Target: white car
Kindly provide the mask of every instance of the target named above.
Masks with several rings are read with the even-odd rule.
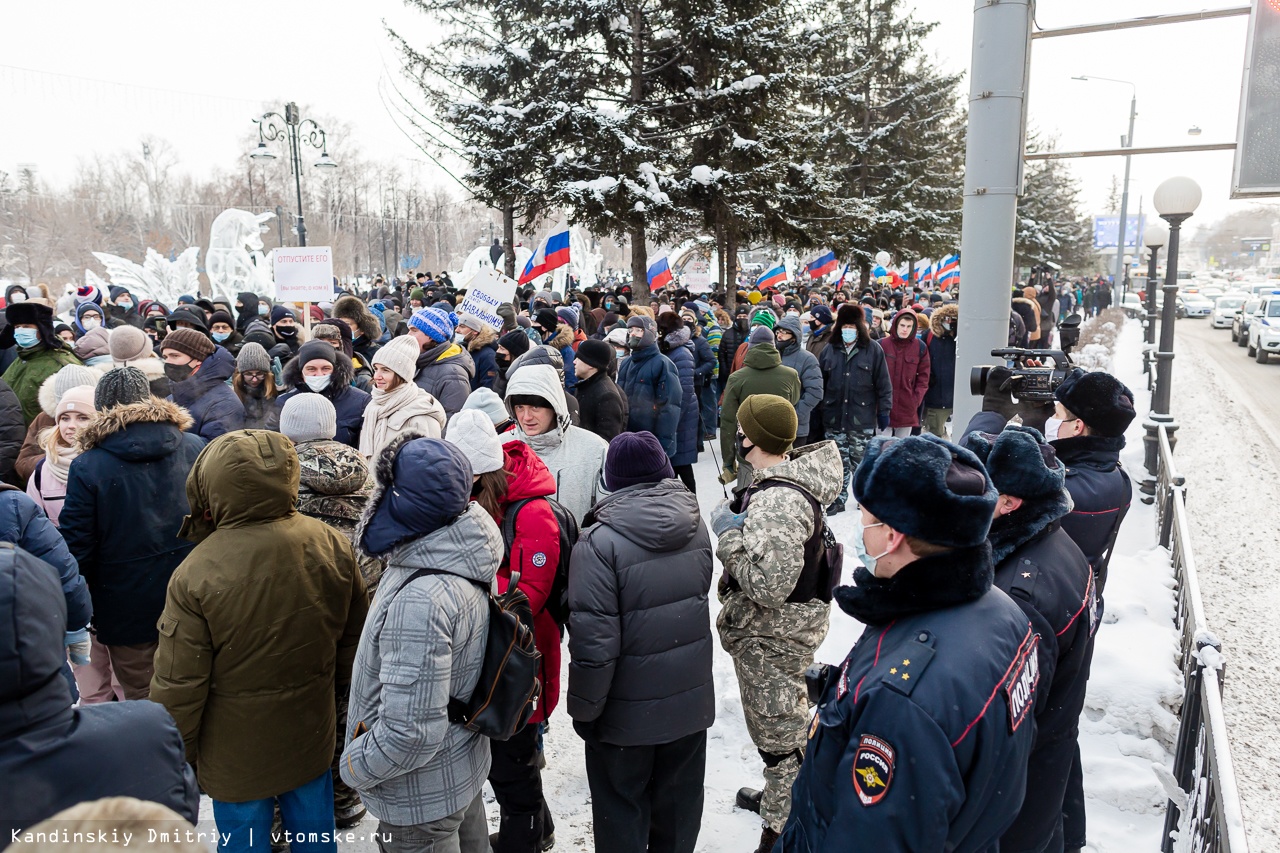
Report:
[[[1254,357],[1259,364],[1267,364],[1270,353],[1280,353],[1280,289],[1264,297],[1258,317],[1250,325],[1247,349],[1249,357]]]
[[[1178,294],[1179,307],[1176,315],[1184,317],[1207,318],[1213,313],[1214,303],[1197,291],[1187,290]]]
[[[1225,294],[1217,298],[1214,302],[1214,308],[1211,318],[1212,328],[1218,329],[1223,328],[1231,328],[1236,311],[1247,301],[1248,297],[1244,294]]]

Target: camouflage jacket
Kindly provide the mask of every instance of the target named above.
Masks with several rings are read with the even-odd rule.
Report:
[[[356,544],[356,528],[373,490],[373,481],[366,462],[356,449],[332,439],[300,442],[296,448],[300,463],[298,512],[322,521],[342,533],[356,550],[361,570],[371,599],[382,573],[383,563],[378,559],[361,555]]]
[[[733,634],[794,639],[816,646],[825,634],[830,604],[819,601],[799,604],[785,602],[794,589],[804,564],[803,545],[813,531],[814,520],[810,503],[794,489],[774,488],[757,492],[751,499],[742,528],[729,531],[718,539],[717,556],[742,589],[721,594],[722,609],[717,621],[723,637]],[[823,507],[839,496],[842,467],[837,449],[830,440],[793,451],[784,464],[752,472],[752,485],[766,479],[783,480],[800,486],[814,496]]]

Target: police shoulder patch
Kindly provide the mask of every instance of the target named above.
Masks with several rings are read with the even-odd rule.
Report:
[[[531,561],[535,567],[541,567],[545,565],[547,560],[546,556],[544,552],[537,552],[532,556]]]
[[[1040,677],[1038,653],[1039,634],[1031,633],[1015,658],[1002,688],[1008,707],[1008,717],[1010,732],[1016,732],[1034,705],[1035,691]]]
[[[859,800],[863,806],[872,806],[879,802],[889,791],[895,771],[895,750],[887,741],[873,734],[863,734],[860,738],[858,746],[854,756],[852,768],[852,782]]]

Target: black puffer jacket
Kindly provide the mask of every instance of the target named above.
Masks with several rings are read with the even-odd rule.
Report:
[[[226,433],[243,428],[243,406],[227,381],[235,373],[236,361],[226,349],[217,346],[212,354],[202,362],[198,371],[184,382],[171,382],[171,393],[173,401],[187,410],[193,422],[189,430],[208,442]]]
[[[713,647],[708,602],[713,560],[709,533],[700,516],[697,500],[678,480],[665,480],[659,483],[628,487],[602,500],[585,516],[583,533],[573,551],[569,590],[570,621],[568,711],[582,737],[622,746],[665,744],[711,727],[715,713],[712,661]]]
[[[576,401],[580,408],[581,427],[598,435],[606,441],[610,441],[628,427],[628,400],[611,377],[603,370],[586,379],[579,378],[576,390]]]
[[[0,799],[0,845],[9,843],[13,831],[27,828],[75,804],[112,796],[129,796],[166,805],[193,823],[197,820],[199,793],[190,767],[186,764],[183,741],[172,718],[161,705],[148,701],[125,701],[73,708],[67,681],[59,675],[65,664],[64,635],[68,613],[56,570],[10,543],[0,544],[0,673]]]

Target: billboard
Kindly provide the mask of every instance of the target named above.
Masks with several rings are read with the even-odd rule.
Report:
[[[1113,248],[1117,245],[1120,219],[1119,215],[1098,215],[1093,217],[1093,248],[1098,249]],[[1125,236],[1125,249],[1134,251],[1138,248],[1145,226],[1146,216],[1129,215],[1127,217]]]
[[[1231,194],[1232,199],[1280,195],[1280,0],[1253,0],[1247,40]]]

